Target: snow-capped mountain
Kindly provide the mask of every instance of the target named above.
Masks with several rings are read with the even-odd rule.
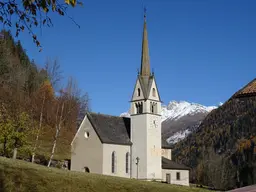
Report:
[[[208,113],[214,109],[218,107],[214,106],[204,106],[200,104],[194,103],[190,103],[186,101],[171,101],[167,106],[163,105],[162,108],[162,121],[164,121],[168,119],[177,120],[180,118],[189,114],[192,115],[198,113]]]
[[[172,101],[166,106],[162,106],[162,137],[170,144],[174,144],[185,138],[189,134],[197,129],[201,122],[206,116],[208,113],[217,108],[216,106],[206,106],[196,103],[190,103],[186,101]]]
[[[193,131],[195,131],[207,114],[218,107],[219,106],[223,104],[221,103],[220,102],[218,106],[206,106],[196,103],[192,103],[185,101],[170,101],[168,105],[163,105],[162,108],[162,136],[168,143],[173,144],[183,139],[189,134]],[[125,112],[120,115],[120,116],[127,117],[131,116],[129,112]]]
[[[176,101],[172,100],[174,101],[170,101],[168,105],[162,105],[162,113],[161,111],[162,117],[162,122],[166,120],[177,120],[182,117],[188,115],[188,114],[191,115],[199,113],[208,113],[214,109],[218,108],[216,107],[218,106],[204,106],[200,104],[194,103],[190,103],[186,101]],[[120,114],[121,117],[130,117],[130,112],[125,112]],[[222,105],[222,103],[219,103],[219,105]]]
[[[121,113],[120,116],[121,117],[130,117],[130,116],[129,112],[123,112],[125,113]]]

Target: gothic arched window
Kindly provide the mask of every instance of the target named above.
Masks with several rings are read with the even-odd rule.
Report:
[[[141,102],[137,103],[135,103],[136,113],[137,114],[142,114],[143,112],[143,103]]]
[[[156,91],[155,88],[153,88],[152,93],[153,97],[157,96],[156,95]]]
[[[116,171],[116,154],[114,150],[112,153],[112,164],[111,169],[112,167],[112,173],[115,173]]]
[[[143,103],[142,102],[138,105],[140,106],[139,110],[140,108],[139,113],[142,114],[143,112]]]
[[[153,113],[157,113],[157,103],[154,102],[150,105],[151,109],[152,114]]]
[[[126,173],[130,172],[129,171],[129,152],[127,152],[126,155],[125,168],[126,166]]]
[[[139,87],[138,90],[137,95],[140,96],[141,95],[141,91]]]

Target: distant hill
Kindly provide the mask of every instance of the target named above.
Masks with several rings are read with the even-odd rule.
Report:
[[[233,95],[230,99],[217,109],[208,114],[194,133],[190,134],[187,138],[176,144],[173,151],[173,157],[175,160],[193,168],[192,181],[193,181],[224,190],[254,184],[256,183],[256,122],[256,78],[244,87]]]

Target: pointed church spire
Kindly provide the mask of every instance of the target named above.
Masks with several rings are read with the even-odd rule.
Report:
[[[146,21],[146,10],[144,7],[144,23],[143,34],[142,47],[141,64],[141,68],[140,75],[145,76],[150,76],[150,62],[149,53],[147,32]]]

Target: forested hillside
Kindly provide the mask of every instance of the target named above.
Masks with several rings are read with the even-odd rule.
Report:
[[[0,156],[28,159],[37,161],[40,159],[41,163],[48,164],[50,157],[57,159],[64,159],[69,158],[70,150],[70,144],[76,131],[78,123],[89,108],[88,97],[87,93],[83,94],[79,89],[73,78],[69,77],[66,83],[60,72],[60,64],[56,61],[46,60],[44,67],[39,68],[33,60],[28,57],[20,42],[15,42],[10,32],[6,31],[1,31],[0,40]]]
[[[225,103],[220,107],[212,111],[204,120],[196,132],[187,137],[186,139],[176,144],[173,154],[175,160],[183,163],[193,168],[192,175],[192,181],[224,190],[254,184],[256,183],[256,155],[255,157],[256,147],[256,79],[255,79],[236,93]]]

